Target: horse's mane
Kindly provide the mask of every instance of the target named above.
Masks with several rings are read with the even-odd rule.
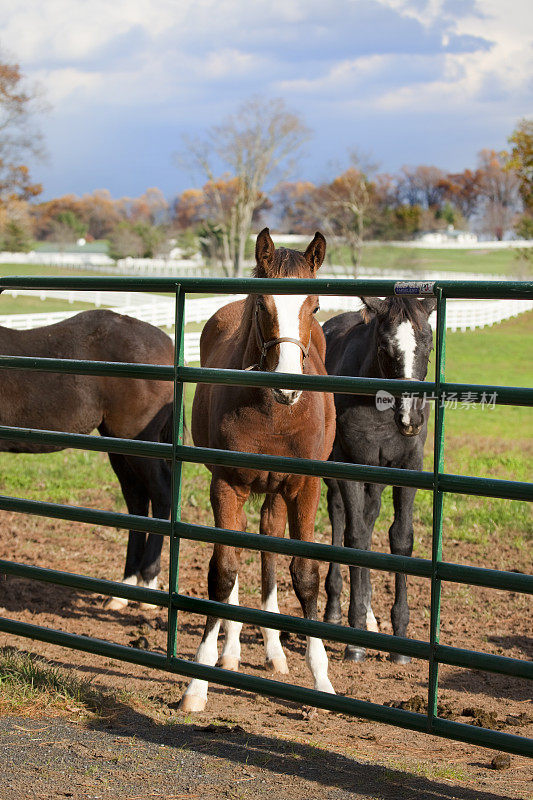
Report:
[[[303,253],[293,250],[281,247],[276,249],[274,257],[270,265],[266,276],[263,274],[262,269],[256,264],[252,270],[252,277],[266,277],[271,278],[286,277],[311,277],[311,275],[303,276],[301,273],[303,267],[307,266],[309,272],[309,266],[305,260]]]
[[[383,305],[383,314],[387,316],[388,320],[392,323],[407,321],[411,322],[415,330],[419,330],[423,327],[423,323],[427,321],[427,315],[417,298],[391,296],[382,301]],[[361,313],[363,320],[367,323],[373,319],[375,315],[369,308],[363,307]]]

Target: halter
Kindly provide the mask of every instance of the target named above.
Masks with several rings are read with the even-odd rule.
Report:
[[[258,318],[258,310],[256,305],[254,316],[254,325],[257,342],[261,352],[259,363],[253,364],[244,371],[249,371],[257,369],[262,372],[265,360],[268,350],[272,347],[285,342],[297,345],[301,350],[303,354],[303,360],[305,361],[309,354],[311,339],[311,331],[307,347],[304,346],[300,340],[288,337],[282,337],[265,341],[260,328]]]

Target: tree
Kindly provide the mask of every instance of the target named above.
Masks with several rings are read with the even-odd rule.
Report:
[[[222,247],[225,269],[238,277],[242,274],[246,245],[250,232],[254,212],[264,201],[264,190],[267,182],[282,179],[291,170],[294,159],[309,133],[298,116],[288,111],[282,99],[267,101],[257,96],[244,103],[236,113],[221,124],[211,128],[202,142],[188,142],[188,151],[197,167],[207,179],[209,187],[209,205],[217,214],[207,221],[221,226],[223,243]],[[218,180],[215,165],[218,161],[228,172],[222,181]],[[229,184],[232,191],[228,194]]]
[[[196,227],[205,217],[206,210],[204,192],[200,189],[192,188],[184,191],[175,201],[173,205],[173,222],[179,231],[184,231]]]
[[[95,190],[92,194],[85,194],[76,205],[79,216],[87,224],[87,237],[91,239],[105,239],[125,216],[124,203],[120,200],[114,200],[107,189]]]
[[[499,152],[485,148],[479,154],[479,181],[483,210],[482,226],[498,240],[502,240],[504,235],[512,226],[513,221],[520,205],[520,183],[517,174],[513,171],[506,169],[509,154],[504,151]]]
[[[297,181],[295,182],[281,182],[274,192],[274,204],[279,222],[277,227],[285,233],[294,234],[312,234],[321,225],[313,211],[316,186],[308,181]]]
[[[74,195],[70,194],[41,203],[32,206],[32,212],[34,219],[35,236],[38,240],[49,239],[54,239],[55,229],[57,226],[57,218],[63,214],[71,214],[78,218],[79,214],[79,199]]]
[[[128,256],[135,257],[152,258],[157,255],[163,240],[163,232],[160,227],[151,225],[148,221],[133,222],[129,220],[124,220],[117,225],[110,235],[110,254],[112,258],[123,258]]]
[[[418,205],[423,208],[435,210],[440,206],[444,193],[442,182],[444,175],[443,171],[437,167],[421,165],[416,167],[403,166],[398,183],[398,192],[400,200],[412,206]]]
[[[451,173],[445,176],[441,181],[441,185],[444,193],[444,197],[457,208],[466,219],[470,219],[475,213],[478,207],[480,200],[481,184],[480,186],[481,174],[479,170],[466,169],[460,173]]]
[[[79,238],[84,236],[86,232],[86,226],[80,218],[72,210],[67,210],[57,214],[53,219],[51,223],[50,234],[50,239],[59,245],[61,252],[69,244],[76,242]]]
[[[143,239],[134,229],[130,222],[122,221],[115,228],[110,235],[110,246],[109,251],[112,258],[116,259],[128,257],[142,257],[144,253],[145,247]]]
[[[0,203],[0,249],[9,252],[27,252],[33,248],[33,227],[29,204],[26,200],[12,199],[7,202]]]
[[[0,249],[7,252],[29,252],[32,248],[33,241],[26,228],[14,220],[10,220],[6,225],[3,231],[3,235],[0,239]]]
[[[333,236],[340,237],[348,247],[351,264],[355,267],[360,261],[364,235],[365,218],[369,211],[373,200],[373,185],[368,175],[374,168],[370,164],[363,166],[358,154],[354,152],[351,156],[351,166],[329,184],[322,184],[315,193],[315,212],[318,216],[321,212],[324,228]]]
[[[8,62],[5,58],[0,56],[0,202],[4,203],[15,199],[29,199],[41,193],[42,189],[40,184],[32,182],[28,167],[23,162],[27,157],[42,155],[42,136],[33,123],[34,113],[39,110],[38,92],[27,84],[18,64]]]
[[[511,170],[517,175],[519,183],[519,190],[525,209],[533,213],[533,121],[525,118],[520,120],[512,134],[508,140],[513,146],[507,162],[507,169]]]
[[[122,200],[126,207],[128,217],[133,222],[140,222],[155,225],[165,221],[166,215],[168,208],[168,204],[162,192],[157,187],[151,187],[146,190],[143,195],[137,198]]]

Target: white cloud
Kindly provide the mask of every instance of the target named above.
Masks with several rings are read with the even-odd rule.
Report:
[[[462,130],[484,118],[488,142],[493,121],[503,121],[498,130],[510,130],[517,117],[531,113],[528,81],[533,67],[529,32],[533,20],[530,0],[328,0],[178,0],[2,0],[2,45],[21,63],[23,71],[43,85],[58,130],[63,119],[77,115],[80,129],[90,138],[90,126],[107,115],[109,126],[125,126],[127,136],[135,136],[134,123],[194,131],[232,111],[240,101],[255,93],[286,98],[290,106],[309,113],[308,124],[319,131],[344,128],[365,135],[361,122],[373,114],[386,120],[391,130],[408,114],[457,116]],[[61,147],[48,142],[56,164],[62,157]],[[362,148],[373,148],[373,141],[361,141]],[[107,129],[120,139],[118,128]]]
[[[203,72],[207,78],[218,79],[230,76],[236,76],[249,75],[251,71],[257,70],[264,66],[264,60],[253,55],[254,54],[242,52],[236,49],[228,48],[209,53],[205,61]]]

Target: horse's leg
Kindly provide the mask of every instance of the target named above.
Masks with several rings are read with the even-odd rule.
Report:
[[[223,626],[225,633],[225,639],[220,661],[220,667],[238,672],[241,652],[240,639],[240,635],[242,627],[242,623],[230,620],[223,620]],[[230,594],[227,602],[235,605],[239,605],[239,580],[237,574]],[[243,508],[241,506],[240,524],[236,526],[236,529],[245,532],[247,527],[247,518]]]
[[[117,454],[109,453],[110,463],[120,483],[122,491],[129,513],[142,516],[148,516],[149,508],[149,498],[142,483],[129,465],[125,456]],[[141,561],[145,545],[146,533],[132,530],[129,534],[123,582],[130,585],[137,585],[138,581]],[[129,604],[127,599],[115,597],[109,597],[105,603],[105,608],[109,610],[119,610],[124,608]]]
[[[266,496],[261,509],[260,534],[284,537],[287,516],[287,506],[281,494],[271,494]],[[262,610],[275,613],[279,613],[277,598],[276,563],[276,553],[261,552],[262,570]],[[268,669],[283,674],[288,674],[287,660],[280,642],[280,631],[266,628],[261,628],[265,647],[266,664]]]
[[[146,459],[138,459],[144,462],[139,474],[143,475],[145,486],[151,500],[153,518],[168,520],[170,516],[171,494],[171,472],[168,464],[164,460]],[[148,533],[139,567],[140,576],[139,585],[148,588],[158,589],[158,578],[161,567],[161,554],[163,543],[163,538],[160,534]],[[141,602],[140,607],[146,609],[157,607],[151,604]]]
[[[209,566],[208,581],[209,598],[216,601],[238,603],[238,567],[240,551],[228,546],[215,544]],[[242,508],[250,492],[245,489],[237,490],[221,477],[213,476],[211,483],[211,502],[213,510],[215,526],[228,529],[239,529],[243,521]],[[195,657],[198,663],[214,666],[217,661],[217,641],[221,618],[207,617],[203,635]],[[181,710],[191,712],[204,710],[207,702],[208,682],[194,677],[183,695],[180,706]],[[239,658],[239,653],[232,653],[232,658]],[[235,639],[231,639],[233,648]]]
[[[358,482],[341,481],[339,484],[346,512],[345,546],[369,550],[374,524],[379,512],[383,486]],[[350,567],[350,600],[348,618],[350,626],[364,630],[377,628],[371,605],[371,596],[372,592],[369,569],[364,567]],[[344,655],[345,660],[360,661],[365,658],[365,648],[347,644]]]
[[[393,487],[394,520],[389,530],[389,537],[391,552],[398,555],[411,556],[413,548],[413,505],[417,489],[405,487]],[[391,610],[391,618],[394,635],[405,637],[409,621],[409,610],[407,598],[407,589],[406,578],[405,574],[395,573],[395,600]],[[390,654],[389,659],[400,664],[411,662],[410,657],[402,654]]]
[[[287,499],[290,538],[306,541],[314,541],[314,529],[316,513],[320,497],[320,478],[306,477],[296,496]],[[317,604],[319,584],[319,573],[318,564],[315,560],[294,556],[291,562],[290,568],[293,585],[305,617],[312,620],[317,620]],[[306,662],[312,674],[315,689],[330,693],[335,693],[328,676],[328,659],[322,640],[317,638],[307,636]]]
[[[327,602],[323,621],[335,624],[342,624],[342,617],[340,599],[343,583],[339,563],[330,563],[325,583]],[[342,547],[345,523],[344,505],[337,480],[327,480],[327,498],[328,512],[332,529],[332,545]]]

